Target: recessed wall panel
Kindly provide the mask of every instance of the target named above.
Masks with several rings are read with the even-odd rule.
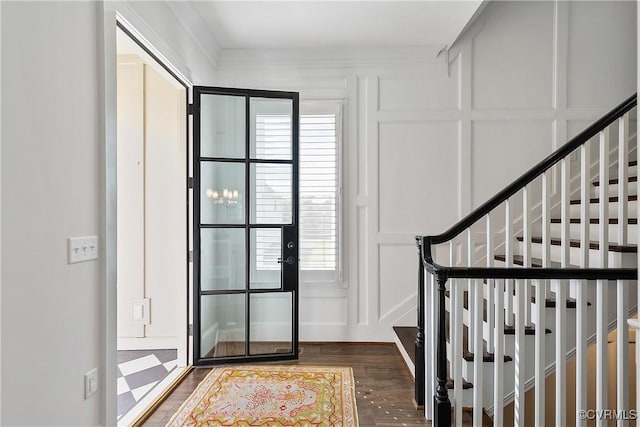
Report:
[[[636,3],[624,1],[590,1],[586,2],[569,2],[569,7],[568,88],[568,106],[573,107],[605,107],[609,109],[637,91],[636,82],[637,53],[636,48]],[[617,24],[603,27],[603,23],[613,23]]]
[[[449,69],[444,61],[430,64],[420,76],[384,76],[379,78],[379,109],[384,112],[401,111],[415,111],[453,109],[459,108],[459,95],[460,61],[457,57],[451,64]]]
[[[347,301],[346,297],[333,297],[329,298],[315,297],[307,297],[301,296],[300,301],[300,311],[299,309],[300,324],[312,325],[316,324],[327,325],[347,325]],[[300,338],[304,341],[304,336]]]
[[[379,231],[384,232],[399,232],[438,233],[454,223],[457,218],[458,171],[458,122],[416,122],[414,123],[380,123],[379,135]]]
[[[552,152],[552,123],[548,121],[475,121],[472,126],[472,206],[476,207],[492,197],[547,156]]]
[[[381,245],[379,250],[380,256],[379,294],[380,318],[384,318],[390,314],[411,296],[417,292],[417,254],[415,245],[411,242],[407,245]]]
[[[518,2],[493,2],[488,4],[483,14],[487,19],[486,23],[473,41],[472,85],[473,107],[480,109],[505,109],[552,108],[553,78],[553,30],[554,8],[553,2]]]

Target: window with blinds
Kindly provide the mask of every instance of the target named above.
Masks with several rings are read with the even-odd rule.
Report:
[[[337,267],[337,223],[338,179],[336,114],[318,114],[306,115],[302,114],[300,120],[300,155],[299,206],[300,266],[302,271],[335,271]]]
[[[338,143],[339,132],[338,113],[330,109],[329,112],[315,111],[306,115],[303,109],[300,119],[299,146],[299,251],[301,275],[302,280],[336,280],[338,268],[339,230],[338,212],[339,192]],[[257,115],[256,120],[256,151],[263,158],[269,158],[268,153],[277,153],[280,157],[284,148],[283,139],[290,139],[290,120],[288,116],[276,115]],[[276,270],[280,267],[272,261],[280,256],[280,243],[270,230],[263,229],[256,232],[256,268],[260,270]],[[291,187],[291,176],[281,171],[256,170],[256,188],[275,189],[264,196],[270,199],[279,198],[278,188]],[[277,204],[272,199],[256,203],[256,222],[271,222],[275,214],[273,206]],[[285,206],[291,200],[278,200]]]

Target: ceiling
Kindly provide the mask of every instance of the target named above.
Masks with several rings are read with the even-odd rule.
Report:
[[[191,3],[221,49],[302,48],[351,48],[388,46],[416,46],[433,45],[438,46],[451,45],[482,5],[484,1],[334,1],[273,1],[195,1]]]

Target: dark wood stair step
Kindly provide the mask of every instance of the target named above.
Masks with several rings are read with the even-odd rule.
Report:
[[[613,252],[628,253],[637,253],[637,245],[625,245],[609,244],[609,251]],[[581,244],[580,240],[574,239],[570,239],[570,247],[576,248],[580,248]],[[559,238],[550,238],[550,244],[554,246],[561,246],[562,240]],[[593,241],[589,241],[589,248],[595,250],[599,250],[599,242]],[[542,244],[542,237],[532,237],[531,239],[532,243],[538,244]],[[525,241],[524,240],[523,236],[518,236],[516,239],[521,242]]]
[[[463,387],[462,387],[464,390],[473,388],[473,384],[472,383],[467,381],[463,379]],[[446,387],[448,389],[453,389],[454,387],[454,381],[452,378],[448,378],[447,380]]]
[[[407,353],[411,361],[415,364],[415,344],[417,333],[417,327],[394,326],[393,329],[400,341],[404,349]]]
[[[513,255],[513,265],[524,266],[524,261],[522,255]],[[537,258],[532,258],[531,263],[533,268],[542,268],[542,260]],[[506,261],[506,256],[502,254],[496,254],[493,259],[504,262]],[[552,268],[560,268],[561,264],[559,262],[551,261],[550,266]]]
[[[545,303],[545,307],[548,308],[555,308],[556,306],[557,300],[548,298],[546,298]],[[577,304],[576,300],[572,298],[567,298],[566,303],[566,308],[575,309]],[[532,303],[535,303],[535,296],[531,296]],[[591,303],[587,301],[587,306],[591,306]]]
[[[535,335],[536,330],[535,326],[525,326],[525,335]],[[515,335],[515,327],[505,325],[505,335]],[[551,330],[547,328],[545,328],[545,334],[550,334]]]
[[[475,353],[469,350],[468,345],[468,327],[465,325],[463,325],[463,359],[468,362],[473,362]],[[487,342],[483,338],[483,362],[488,362],[493,363],[495,360],[495,355],[487,351]],[[504,357],[504,362],[509,362],[513,360],[511,357],[505,354]]]
[[[579,224],[581,223],[581,219],[579,218],[571,218],[570,221],[571,224]],[[636,225],[637,223],[637,218],[628,218],[628,224],[631,225]],[[612,225],[618,224],[618,218],[609,218],[609,224]],[[590,224],[599,224],[599,218],[590,218]],[[561,218],[552,218],[550,223],[562,223]]]
[[[556,308],[556,300],[552,298],[545,298],[545,308]],[[572,298],[567,298],[566,303],[566,308],[576,308],[576,300]],[[483,298],[483,320],[487,322],[487,300]],[[464,291],[463,300],[463,308],[468,310],[468,291]],[[535,304],[535,296],[531,296],[531,303]],[[450,291],[445,291],[446,297],[450,297]],[[514,287],[513,295],[516,295],[516,290]],[[589,306],[592,304],[588,301],[587,304]]]
[[[609,185],[618,184],[618,178],[613,178],[609,180]],[[631,176],[629,177],[628,178],[628,182],[637,182],[637,176]],[[595,186],[600,186],[600,181],[594,181],[593,184]]]
[[[591,198],[589,199],[589,203],[594,204],[599,204],[599,198],[595,197],[597,198]],[[618,202],[619,199],[618,196],[613,196],[609,197],[609,202]],[[581,204],[581,199],[576,199],[578,200],[571,200],[570,203],[572,205],[577,205]],[[637,195],[629,195],[628,197],[628,201],[637,201]]]

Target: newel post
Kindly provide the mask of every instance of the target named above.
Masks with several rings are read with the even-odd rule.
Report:
[[[422,240],[418,235],[416,242],[418,249],[418,289],[417,293],[418,297],[417,308],[417,329],[415,345],[415,401],[414,403],[416,407],[423,407],[425,400],[425,360],[424,337],[425,315],[425,271],[422,259]]]
[[[434,426],[451,426],[451,404],[446,386],[447,378],[446,328],[445,321],[445,295],[447,278],[444,274],[440,273],[436,275],[438,303],[437,306],[437,323],[436,328],[437,332],[436,347],[436,385],[434,397]]]

